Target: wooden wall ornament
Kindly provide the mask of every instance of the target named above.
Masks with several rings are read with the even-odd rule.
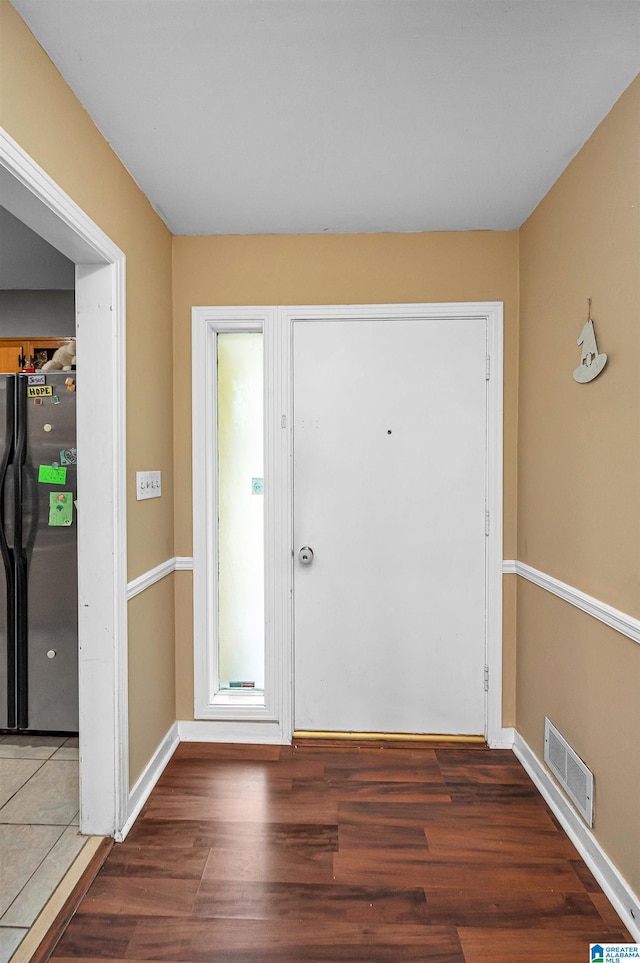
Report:
[[[591,300],[589,297],[588,302],[589,307],[587,320],[577,341],[577,345],[582,345],[581,359],[580,364],[573,372],[573,379],[579,383],[586,383],[595,379],[603,370],[607,361],[607,354],[598,352],[593,321],[591,317]]]

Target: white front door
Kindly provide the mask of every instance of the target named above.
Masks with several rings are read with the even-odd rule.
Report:
[[[485,519],[487,479],[487,318],[464,318],[441,320],[300,320],[293,323],[294,401],[294,581],[295,730],[484,735],[485,731],[486,565]],[[310,565],[296,557],[304,545],[314,551]]]

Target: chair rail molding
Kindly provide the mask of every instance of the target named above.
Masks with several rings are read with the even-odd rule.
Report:
[[[161,563],[127,583],[127,602],[135,597],[168,575],[176,571],[191,571],[193,568],[193,560],[189,557],[173,557]]]
[[[600,621],[639,644],[640,642],[640,620],[633,617],[572,586],[517,560],[503,560],[503,574],[517,574]]]

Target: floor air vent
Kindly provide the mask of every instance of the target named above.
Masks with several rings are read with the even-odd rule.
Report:
[[[545,761],[560,783],[565,791],[589,826],[593,827],[593,774],[549,720],[545,717],[545,742],[544,757]]]

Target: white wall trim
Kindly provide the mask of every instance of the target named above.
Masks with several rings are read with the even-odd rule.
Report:
[[[101,357],[101,392],[78,391],[77,418],[78,449],[82,452],[78,465],[78,555],[79,559],[78,604],[81,785],[80,789],[80,827],[88,835],[113,835],[125,821],[128,795],[128,712],[126,562],[126,310],[125,255],[111,240],[49,176],[6,131],[0,128],[0,196],[4,207],[76,264],[76,325],[79,371],[88,370],[91,358]]]
[[[163,738],[151,759],[129,793],[128,804],[128,816],[121,830],[115,833],[116,842],[121,842],[125,839],[151,792],[174,753],[180,741],[178,730],[178,722],[172,725]]]
[[[640,620],[633,617],[585,593],[580,590],[538,570],[522,562],[506,560],[503,563],[503,573],[509,574],[514,572],[524,578],[574,606],[636,642],[640,644]]]
[[[290,614],[291,524],[288,491],[290,421],[288,405],[289,389],[288,344],[282,343],[283,326],[274,307],[193,307],[192,312],[193,563],[194,661],[194,716],[200,720],[214,720],[226,724],[230,731],[239,733],[246,724],[249,734],[256,728],[261,740],[277,743],[290,739],[292,728],[290,716],[290,684],[283,681],[290,676]],[[217,493],[216,334],[227,331],[251,331],[263,333],[264,367],[264,469],[266,481],[264,499],[265,547],[265,693],[229,693],[219,690],[216,650],[217,624]],[[237,736],[237,741],[253,741],[253,737]]]
[[[127,583],[127,599],[128,601],[140,594],[160,580],[176,571],[183,571],[192,570],[193,566],[193,560],[189,557],[174,557],[163,562]]]
[[[163,562],[127,583],[127,599],[128,601],[145,591],[145,590],[176,570],[176,559],[172,558]]]
[[[517,574],[517,562],[514,560],[503,560],[503,566],[502,568],[503,574]]]
[[[503,727],[497,740],[489,743],[489,747],[492,749],[507,749],[512,750],[514,745],[515,733],[515,729],[512,727]]]
[[[490,532],[487,539],[486,566],[487,637],[486,646],[486,662],[489,669],[489,689],[487,697],[487,723],[486,738],[490,747],[499,744],[502,738],[503,632],[502,624],[503,586],[501,571],[503,544],[503,384],[504,377],[503,344],[503,302],[490,302],[474,306],[484,312],[487,319],[487,353],[490,360],[490,378],[488,382],[487,404],[487,508],[490,518]]]
[[[582,820],[541,761],[520,734],[516,732],[515,737],[514,752],[600,885],[635,940],[640,942],[640,900],[606,854],[591,831]]]
[[[199,742],[233,744],[286,745],[291,745],[291,735],[283,731],[283,727],[277,722],[259,722],[241,721],[237,722],[219,721],[181,721],[177,722],[180,741],[189,742]]]
[[[180,556],[175,558],[175,571],[193,571],[193,557],[188,557]]]

